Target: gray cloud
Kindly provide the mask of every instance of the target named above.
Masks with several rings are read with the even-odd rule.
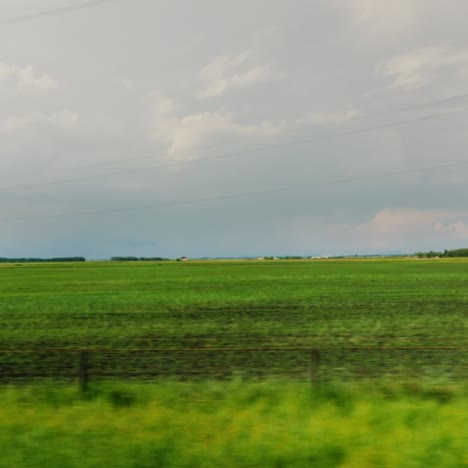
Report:
[[[0,122],[0,133],[11,133],[27,127],[42,126],[54,126],[66,128],[73,128],[77,126],[79,118],[78,114],[68,111],[60,111],[49,115],[41,112],[31,112],[25,115],[11,116]]]
[[[468,142],[466,106],[467,32],[464,18],[468,5],[458,0],[449,8],[436,1],[341,0],[313,2],[299,0],[293,5],[281,1],[195,2],[161,0],[137,2],[123,1],[1,29],[0,51],[0,219],[110,209],[212,197],[212,202],[96,215],[0,223],[0,255],[85,255],[98,258],[114,255],[222,255],[299,253],[324,254],[465,246],[468,221],[464,202],[468,194],[468,175],[464,166],[389,177],[370,176],[463,160]],[[228,200],[214,200],[225,195],[317,183],[309,189]],[[7,1],[2,9],[5,18],[37,10],[32,0]],[[46,185],[13,190],[2,188],[39,182]],[[440,118],[408,122],[438,112]],[[77,179],[63,184],[51,183],[58,179]],[[408,120],[407,124],[391,126],[391,122]],[[362,175],[370,179],[351,182]],[[231,152],[233,157],[215,159]],[[438,102],[453,95],[459,98]]]
[[[450,51],[443,47],[437,46],[413,50],[398,55],[392,58],[382,65],[382,73],[392,79],[390,88],[414,89],[429,84],[438,78],[445,68],[452,68],[450,75],[459,80],[468,75],[468,49],[463,49],[459,51]]]

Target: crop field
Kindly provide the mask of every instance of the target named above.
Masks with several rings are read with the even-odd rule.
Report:
[[[118,370],[127,375],[174,375],[197,371],[201,376],[241,374],[261,376],[294,374],[304,377],[308,370],[311,347],[320,349],[322,376],[347,379],[395,374],[399,376],[463,379],[467,376],[468,262],[464,260],[354,260],[291,261],[221,261],[133,263],[100,262],[57,264],[13,264],[0,266],[0,369],[3,364],[3,374],[45,375],[44,369],[66,376],[76,374],[77,359],[74,349],[90,349],[89,364],[95,374],[112,375]]]
[[[468,317],[468,260],[363,260],[304,261],[211,261],[122,263],[98,262],[59,264],[0,264],[0,466],[77,467],[229,466],[322,467],[468,467],[467,321]],[[86,374],[85,389],[75,385]]]

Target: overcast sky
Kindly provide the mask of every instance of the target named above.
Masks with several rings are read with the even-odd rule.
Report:
[[[74,4],[80,0],[0,0],[0,256],[56,256],[83,255],[89,258],[106,258],[113,255],[165,256],[322,255],[421,250],[468,247],[468,94],[468,2],[461,0],[247,0],[228,1],[210,0],[119,0],[65,13],[17,23],[2,20]],[[79,214],[91,211],[108,211],[100,214]],[[255,196],[236,196],[263,191]]]

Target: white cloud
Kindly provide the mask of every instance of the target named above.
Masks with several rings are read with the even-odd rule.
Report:
[[[351,212],[336,212],[326,216],[302,216],[294,218],[287,228],[287,235],[295,241],[299,246],[313,250],[316,245],[320,243],[325,238],[332,250],[350,253],[355,249],[361,252],[374,252],[381,253],[394,250],[404,250],[415,251],[419,249],[442,248],[456,245],[456,241],[468,239],[468,212],[460,211],[402,208],[388,208],[378,212],[368,221],[360,224],[350,221]]]
[[[368,222],[358,228],[370,234],[379,235],[390,235],[407,234],[411,232],[423,230],[433,230],[435,223],[442,219],[453,217],[455,213],[438,210],[421,210],[406,208],[396,208],[392,209],[386,209],[379,212]]]
[[[368,222],[357,226],[354,230],[361,238],[369,240],[370,244],[376,247],[391,247],[397,245],[401,245],[405,242],[412,240],[419,239],[423,240],[441,238],[447,239],[452,238],[468,238],[468,226],[464,219],[466,220],[468,213],[445,210],[422,210],[407,208],[394,208],[380,211]]]
[[[34,71],[32,66],[19,67],[0,62],[0,85],[2,84],[11,85],[17,93],[36,92],[43,92],[63,86],[61,82],[47,74]]]
[[[235,57],[221,57],[208,64],[201,70],[200,75],[205,82],[205,87],[199,92],[198,97],[202,99],[210,99],[222,95],[230,89],[246,87],[267,81],[274,78],[274,73],[269,65],[263,65],[247,66],[247,63],[252,54],[249,52],[245,52]]]
[[[351,120],[360,116],[360,112],[356,109],[351,109],[344,111],[339,112],[324,114],[309,114],[305,116],[298,119],[297,122],[300,125],[327,126],[332,125],[339,125]]]
[[[177,104],[171,99],[163,98],[158,95],[152,95],[152,104],[151,136],[153,140],[168,145],[171,157],[181,157],[189,151],[200,147],[210,139],[218,137],[270,137],[278,135],[286,129],[286,124],[276,124],[268,121],[264,121],[257,124],[243,124],[236,121],[233,113],[220,110],[213,112],[202,112],[181,116],[177,115]]]
[[[407,30],[413,29],[417,23],[421,12],[421,7],[424,7],[419,0],[338,0],[339,4],[349,9],[355,22],[359,28],[365,25],[372,34],[379,35],[395,35]]]
[[[12,133],[26,127],[44,126],[49,126],[67,129],[73,128],[77,126],[79,118],[78,114],[70,111],[60,111],[52,114],[48,114],[40,112],[32,112],[22,115],[9,117],[0,122],[0,132],[5,134]]]
[[[409,51],[396,56],[387,61],[379,67],[381,73],[392,80],[389,88],[409,89],[413,89],[421,87],[432,82],[443,69],[449,67],[453,67],[458,68],[461,74],[468,66],[468,49],[457,51],[450,51],[442,47],[427,47]]]

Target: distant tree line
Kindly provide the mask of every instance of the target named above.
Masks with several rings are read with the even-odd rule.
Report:
[[[144,257],[124,256],[113,256],[115,257],[111,257],[111,261],[169,261],[170,259],[159,257]]]
[[[43,258],[24,257],[20,258],[16,258],[0,257],[0,263],[41,263],[64,262],[86,262],[86,258],[81,256],[77,256],[75,257],[65,257]],[[166,258],[160,257],[145,257],[123,256],[116,256],[109,259],[112,261],[168,261],[171,260]]]
[[[263,257],[260,258],[263,258],[265,260],[299,260],[308,259],[311,257],[307,256],[267,256]]]
[[[83,257],[70,257],[48,258],[6,258],[0,257],[0,263],[34,263],[57,262],[84,262],[87,260]]]
[[[449,258],[464,257],[468,257],[468,248],[461,248],[463,249],[448,250],[444,250],[444,252],[431,251],[427,252],[418,252],[414,254],[420,258]]]

